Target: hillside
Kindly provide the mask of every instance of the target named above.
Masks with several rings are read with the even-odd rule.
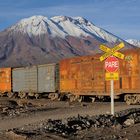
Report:
[[[114,35],[103,29],[96,26],[89,21],[81,17],[75,17],[57,16],[49,18],[42,16],[31,16],[33,17],[26,18],[21,20],[17,23],[1,32],[0,33],[0,67],[11,67],[26,66],[38,64],[51,63],[57,62],[62,59],[71,57],[76,56],[91,55],[100,52],[99,45],[103,43],[112,46],[119,43],[122,39]],[[126,48],[130,48],[135,47],[124,41],[126,45],[125,49]]]

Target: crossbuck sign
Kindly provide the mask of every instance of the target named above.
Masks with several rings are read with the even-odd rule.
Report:
[[[111,114],[114,115],[114,80],[119,80],[119,76],[118,72],[119,66],[119,62],[117,58],[124,59],[124,54],[123,54],[117,51],[123,48],[124,47],[124,43],[123,42],[121,43],[116,46],[112,48],[110,48],[104,45],[100,45],[100,49],[106,53],[104,54],[100,57],[100,61],[106,60],[105,61],[105,71],[106,69],[105,78],[106,80],[110,80],[110,84],[111,88],[110,87],[111,99]]]
[[[100,61],[102,61],[106,59],[107,58],[112,55],[121,59],[124,59],[124,55],[122,53],[118,52],[117,51],[124,47],[124,43],[120,43],[120,44],[111,49],[112,48],[108,48],[108,47],[104,45],[100,45],[100,49],[105,52],[107,52],[105,54],[100,57]]]

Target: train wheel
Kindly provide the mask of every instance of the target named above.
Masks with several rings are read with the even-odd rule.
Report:
[[[140,103],[140,95],[137,95],[137,101],[139,105]]]
[[[133,95],[135,96],[132,96],[132,104],[137,104],[137,96]]]
[[[138,102],[138,96],[136,95],[125,95],[125,100],[128,105],[137,104]]]
[[[35,93],[30,91],[29,93],[28,91],[28,96],[33,97],[35,97]]]
[[[58,101],[65,101],[65,95],[61,94],[63,95],[61,95],[58,97]]]
[[[92,103],[95,102],[95,97],[91,97],[91,101]]]
[[[8,91],[7,96],[10,98],[14,97],[14,93],[13,92],[9,92]]]
[[[76,99],[75,95],[71,95],[73,94],[69,95],[69,98],[70,102],[74,102]]]
[[[24,92],[19,92],[18,96],[22,99],[26,97],[26,93]]]
[[[131,101],[132,103],[131,99],[131,95],[125,95],[125,99],[124,97],[126,103],[129,105],[131,105]]]
[[[82,102],[84,100],[84,96],[78,96],[77,99],[78,102]]]
[[[50,93],[48,97],[49,98],[52,100],[57,100],[59,96],[58,97],[58,93]]]
[[[4,97],[6,94],[7,93],[0,93],[0,97]]]
[[[37,99],[41,96],[37,93],[34,95],[36,99]]]

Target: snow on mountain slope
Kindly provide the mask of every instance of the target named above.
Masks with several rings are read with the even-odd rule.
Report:
[[[26,33],[30,36],[34,35],[35,36],[36,36],[47,33],[51,36],[53,37],[57,37],[64,38],[67,36],[72,36],[80,38],[83,37],[88,37],[88,36],[96,38],[99,40],[103,40],[107,42],[112,42],[114,43],[118,41],[121,41],[121,39],[110,33],[96,26],[90,22],[85,19],[81,17],[74,17],[60,16],[56,16],[49,19],[47,17],[41,16],[34,16],[27,18],[23,19],[15,25],[10,28],[10,30],[15,31],[19,31],[22,33]]]
[[[125,41],[135,46],[140,47],[140,40],[133,39],[129,39]]]
[[[50,35],[54,36],[58,36],[63,37],[65,36],[65,33],[58,28],[53,22],[46,17],[42,16],[31,16],[33,17],[23,19],[15,25],[10,28],[15,31],[19,31],[25,33],[26,33],[30,36],[35,35],[35,36],[47,33],[47,31]]]
[[[78,36],[76,37],[83,36],[96,36],[100,39],[103,39],[109,42],[116,42],[122,40],[112,34],[96,26],[90,22],[85,19],[81,17],[74,17],[72,18],[64,16],[54,16],[56,17],[52,17],[51,19],[61,26],[62,28],[63,26],[63,30],[73,36]]]

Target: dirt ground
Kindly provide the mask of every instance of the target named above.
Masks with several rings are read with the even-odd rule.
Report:
[[[72,103],[64,101],[51,101],[47,99],[21,100],[10,100],[6,98],[1,98],[0,101],[0,140],[39,140],[58,140],[69,139],[73,140],[77,139],[82,139],[89,140],[87,139],[104,140],[115,140],[119,139],[128,140],[140,140],[140,121],[133,122],[133,119],[130,119],[130,123],[126,127],[122,124],[116,125],[117,126],[111,125],[104,125],[104,123],[99,125],[95,124],[91,124],[87,121],[90,125],[83,125],[76,124],[73,129],[67,128],[71,130],[69,134],[65,134],[62,130],[61,126],[62,127],[66,128],[68,120],[67,119],[71,117],[75,117],[76,121],[72,121],[76,123],[78,115],[85,117],[88,115],[90,117],[95,116],[99,116],[101,114],[110,114],[110,102],[97,102],[93,103],[81,102],[83,103],[74,102]],[[115,112],[117,112],[134,108],[135,109],[140,109],[140,105],[133,105],[129,106],[122,102],[115,102]],[[57,127],[61,130],[60,133],[55,127],[56,130],[52,132],[52,128],[48,125],[48,120],[60,120],[64,122],[64,124],[56,122],[51,122],[51,126],[53,123],[57,123]],[[138,111],[137,115],[139,118],[140,111]],[[110,115],[106,120],[110,119]],[[71,133],[74,129],[75,130],[75,131]],[[135,112],[132,113],[135,115]],[[51,131],[48,130],[51,128]]]

